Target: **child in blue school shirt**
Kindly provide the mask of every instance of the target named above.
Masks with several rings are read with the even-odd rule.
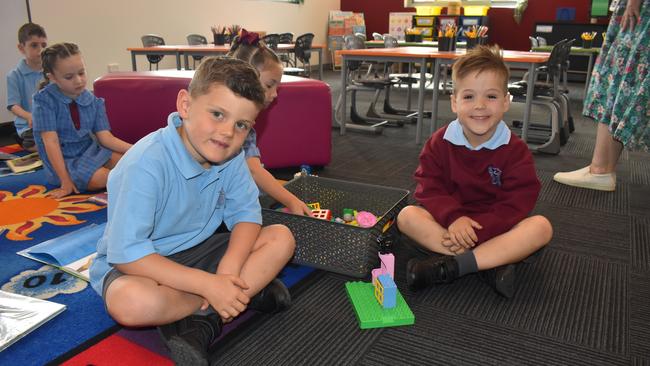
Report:
[[[33,100],[34,136],[39,153],[43,161],[48,182],[61,187],[50,192],[50,197],[57,198],[87,190],[93,191],[105,188],[109,171],[132,145],[114,136],[111,132],[105,109],[104,100],[96,97],[85,88],[87,82],[84,63],[78,47],[71,43],[59,43],[46,48],[42,53],[42,63],[45,80]]]
[[[19,28],[18,35],[18,43],[17,47],[19,51],[24,57],[13,70],[8,73],[6,78],[7,84],[7,109],[16,116],[14,122],[18,141],[24,149],[32,152],[36,150],[32,129],[32,98],[42,77],[42,63],[40,54],[42,49],[47,48],[47,36],[45,31],[42,26],[34,23],[27,23]]]
[[[208,347],[220,334],[223,325],[248,308],[266,312],[275,312],[287,308],[292,300],[287,288],[275,277],[294,254],[294,239],[288,228],[282,225],[261,226],[262,220],[257,188],[250,174],[242,149],[242,145],[264,103],[264,92],[254,68],[239,59],[209,57],[202,61],[187,90],[180,90],[177,99],[177,112],[170,114],[167,126],[144,137],[131,148],[110,174],[108,184],[109,199],[107,228],[97,247],[97,256],[90,269],[91,286],[103,297],[109,314],[118,322],[127,326],[157,326],[176,363],[187,365],[208,365]],[[218,230],[223,222],[230,232]]]

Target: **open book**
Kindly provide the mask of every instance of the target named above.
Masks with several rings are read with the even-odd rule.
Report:
[[[38,153],[39,152],[35,152],[15,159],[5,161],[14,173],[18,173],[30,171],[34,170],[42,166],[43,164]]]
[[[0,352],[41,325],[65,310],[66,306],[62,304],[7,292],[0,290]]]
[[[18,252],[17,254],[58,268],[64,271],[87,281],[89,281],[89,269],[93,259],[96,257],[96,244],[103,234],[106,223],[99,225],[93,224],[61,236],[46,241]]]

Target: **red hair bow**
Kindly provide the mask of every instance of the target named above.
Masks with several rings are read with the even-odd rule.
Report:
[[[255,32],[249,32],[244,29],[242,29],[240,33],[240,40],[242,44],[252,45],[253,46],[258,45],[260,38],[259,34]]]

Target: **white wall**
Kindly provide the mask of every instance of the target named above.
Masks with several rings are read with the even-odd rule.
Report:
[[[15,67],[22,56],[17,48],[17,32],[20,26],[28,21],[27,10],[26,5],[24,0],[2,0],[2,4],[0,8],[0,45],[2,45],[2,52],[0,52],[0,99],[2,108],[0,108],[0,123],[14,121],[14,115],[6,109],[7,94],[6,81],[6,76],[9,71]]]
[[[202,34],[211,39],[211,25],[241,24],[248,30],[257,30],[269,33],[290,32],[297,34],[311,32],[315,34],[315,43],[326,43],[328,11],[340,9],[340,0],[305,0],[303,5],[291,4],[268,0],[115,0],[107,1],[85,0],[30,0],[32,21],[45,26],[50,44],[65,41],[78,44],[85,59],[89,80],[93,80],[107,72],[108,63],[119,63],[119,71],[131,71],[130,53],[125,49],[142,45],[140,37],[148,33],[160,34],[167,44],[186,44],[186,35],[192,33]],[[164,68],[175,68],[174,56],[165,56],[160,66]],[[138,56],[138,70],[148,70],[148,64],[144,56]]]

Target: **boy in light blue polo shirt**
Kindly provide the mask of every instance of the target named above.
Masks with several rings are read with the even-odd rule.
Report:
[[[175,362],[189,365],[208,365],[208,347],[219,336],[223,322],[228,322],[247,308],[270,312],[280,311],[289,306],[291,298],[286,287],[274,278],[294,254],[294,239],[287,227],[280,225],[261,227],[262,221],[257,189],[245,161],[242,145],[264,103],[264,93],[256,71],[247,63],[236,59],[210,57],[202,61],[187,90],[180,90],[177,99],[177,111],[168,117],[168,126],[146,136],[133,146],[110,173],[107,186],[109,195],[107,228],[97,247],[97,257],[90,269],[91,285],[104,299],[108,311],[115,320],[126,326],[158,326]],[[217,230],[222,223],[231,231]]]
[[[6,78],[7,82],[7,109],[15,115],[14,125],[16,129],[17,139],[23,148],[29,151],[36,151],[32,130],[32,97],[36,90],[40,80],[43,79],[41,56],[40,57],[41,50],[47,47],[47,36],[44,29],[40,25],[33,23],[26,23],[18,30],[18,49],[24,57],[15,68],[8,73]]]

